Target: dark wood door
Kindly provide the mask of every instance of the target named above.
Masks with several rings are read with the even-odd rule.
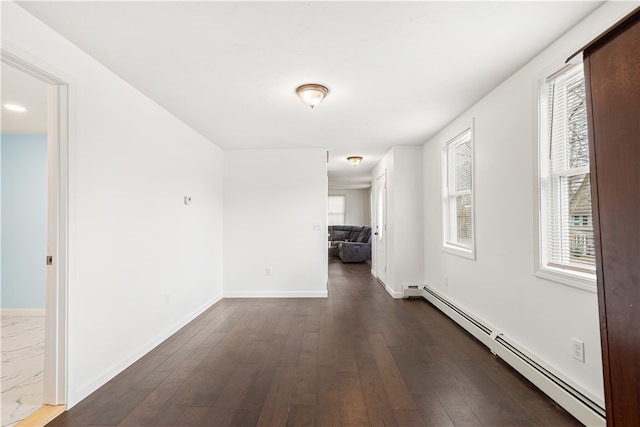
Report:
[[[612,426],[640,426],[640,10],[636,10],[633,14],[608,33],[585,49],[584,54],[591,163],[591,180],[596,238],[598,288],[607,415],[607,425]]]

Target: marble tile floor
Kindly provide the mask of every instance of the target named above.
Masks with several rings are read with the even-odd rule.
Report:
[[[1,320],[1,423],[2,427],[11,426],[23,419],[43,406],[44,336],[45,316],[24,316],[2,315]]]

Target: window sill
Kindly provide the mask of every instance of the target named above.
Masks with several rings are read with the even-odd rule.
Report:
[[[538,277],[548,280],[587,291],[593,293],[597,293],[596,276],[595,274],[584,273],[547,266],[538,269],[534,274]]]
[[[448,253],[469,259],[475,260],[475,251],[472,249],[467,249],[460,247],[455,246],[446,244],[444,244],[441,251]]]

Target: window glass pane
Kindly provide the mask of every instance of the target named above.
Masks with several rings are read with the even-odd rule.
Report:
[[[566,191],[569,208],[567,213],[568,217],[563,221],[566,226],[567,232],[569,251],[569,258],[564,260],[565,262],[592,265],[595,261],[595,247],[594,242],[589,173],[579,175],[569,176],[562,180],[563,184],[563,191]]]
[[[456,193],[463,191],[471,191],[471,176],[472,178],[471,169],[471,141],[469,140],[455,146],[455,189]]]
[[[471,245],[472,241],[471,201],[471,195],[469,194],[456,196],[455,201],[456,223],[457,243],[464,245]]]
[[[328,225],[344,225],[345,221],[345,214],[346,200],[345,196],[328,196]]]
[[[589,158],[587,132],[585,89],[584,78],[579,78],[572,81],[567,85],[566,94],[566,107],[567,123],[566,127],[567,135],[567,151],[568,168],[574,168],[589,165]]]

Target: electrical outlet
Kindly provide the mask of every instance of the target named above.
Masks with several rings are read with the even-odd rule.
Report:
[[[583,363],[585,362],[584,346],[584,342],[575,338],[572,338],[571,350],[572,356],[575,359]]]
[[[445,287],[448,287],[449,286],[448,277],[449,276],[444,276],[444,278],[443,282]]]
[[[272,274],[272,268],[270,267],[266,267],[265,274],[266,272],[266,276],[271,276]]]

